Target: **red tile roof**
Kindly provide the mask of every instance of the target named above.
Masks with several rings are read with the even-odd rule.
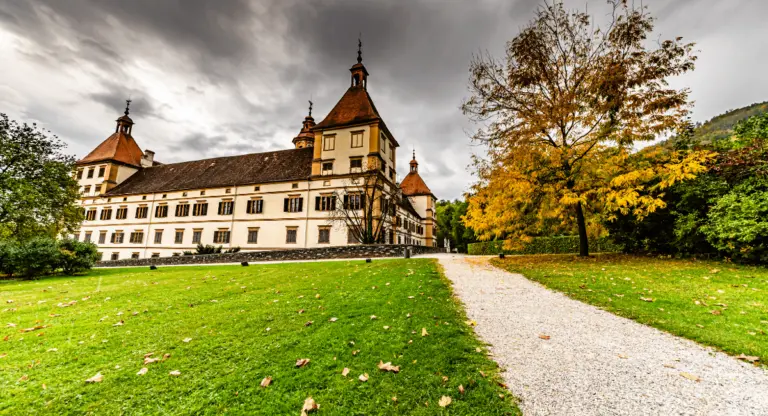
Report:
[[[127,134],[122,131],[118,131],[113,134],[82,159],[76,163],[80,165],[97,162],[111,160],[138,167],[141,167],[141,160],[143,153],[131,135]]]
[[[366,89],[361,86],[354,86],[349,88],[334,107],[323,120],[314,127],[313,130],[319,130],[350,125],[362,124],[369,122],[382,120],[371,98]]]
[[[406,176],[400,184],[400,187],[406,196],[432,195],[432,191],[428,187],[420,176],[417,171],[410,171]]]
[[[109,195],[142,194],[166,192],[193,189],[200,189],[276,182],[306,180],[311,174],[313,148],[307,148],[258,153],[160,165],[141,169],[106,194]]]

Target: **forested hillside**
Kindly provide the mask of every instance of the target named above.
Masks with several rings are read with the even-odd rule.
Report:
[[[731,137],[733,126],[738,122],[753,116],[768,112],[768,101],[765,102],[753,104],[739,109],[731,110],[719,115],[704,123],[696,126],[694,136],[695,141],[701,143],[710,143],[715,140]]]

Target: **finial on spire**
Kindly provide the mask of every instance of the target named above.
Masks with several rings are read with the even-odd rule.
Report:
[[[358,52],[357,61],[358,63],[362,63],[362,52],[361,47],[362,49],[361,34],[358,39]]]
[[[130,98],[126,100],[126,107],[124,113],[124,115],[128,116],[129,114],[129,106],[132,101]]]
[[[412,151],[412,160],[415,160],[415,146]]]
[[[309,102],[309,117],[311,117],[312,113],[313,103],[310,99],[308,102]]]

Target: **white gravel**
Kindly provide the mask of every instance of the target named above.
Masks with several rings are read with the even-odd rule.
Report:
[[[458,296],[465,304],[469,318],[477,322],[476,332],[490,347],[493,357],[503,369],[502,374],[512,393],[521,399],[521,408],[526,415],[768,415],[768,372],[692,342],[614,315],[547,289],[522,277],[490,266],[487,258],[437,255]],[[701,378],[699,382],[683,377],[683,373]],[[550,340],[541,339],[540,335],[550,335]]]

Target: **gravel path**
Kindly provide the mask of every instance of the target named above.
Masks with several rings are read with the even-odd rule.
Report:
[[[522,400],[521,407],[526,415],[768,415],[768,372],[692,342],[614,315],[547,289],[522,277],[490,266],[487,258],[436,255],[466,308],[469,318],[477,322],[476,333],[491,346],[490,351],[503,370],[502,374],[512,393]],[[539,335],[549,335],[550,339],[542,339]],[[696,381],[685,377],[700,378]]]

